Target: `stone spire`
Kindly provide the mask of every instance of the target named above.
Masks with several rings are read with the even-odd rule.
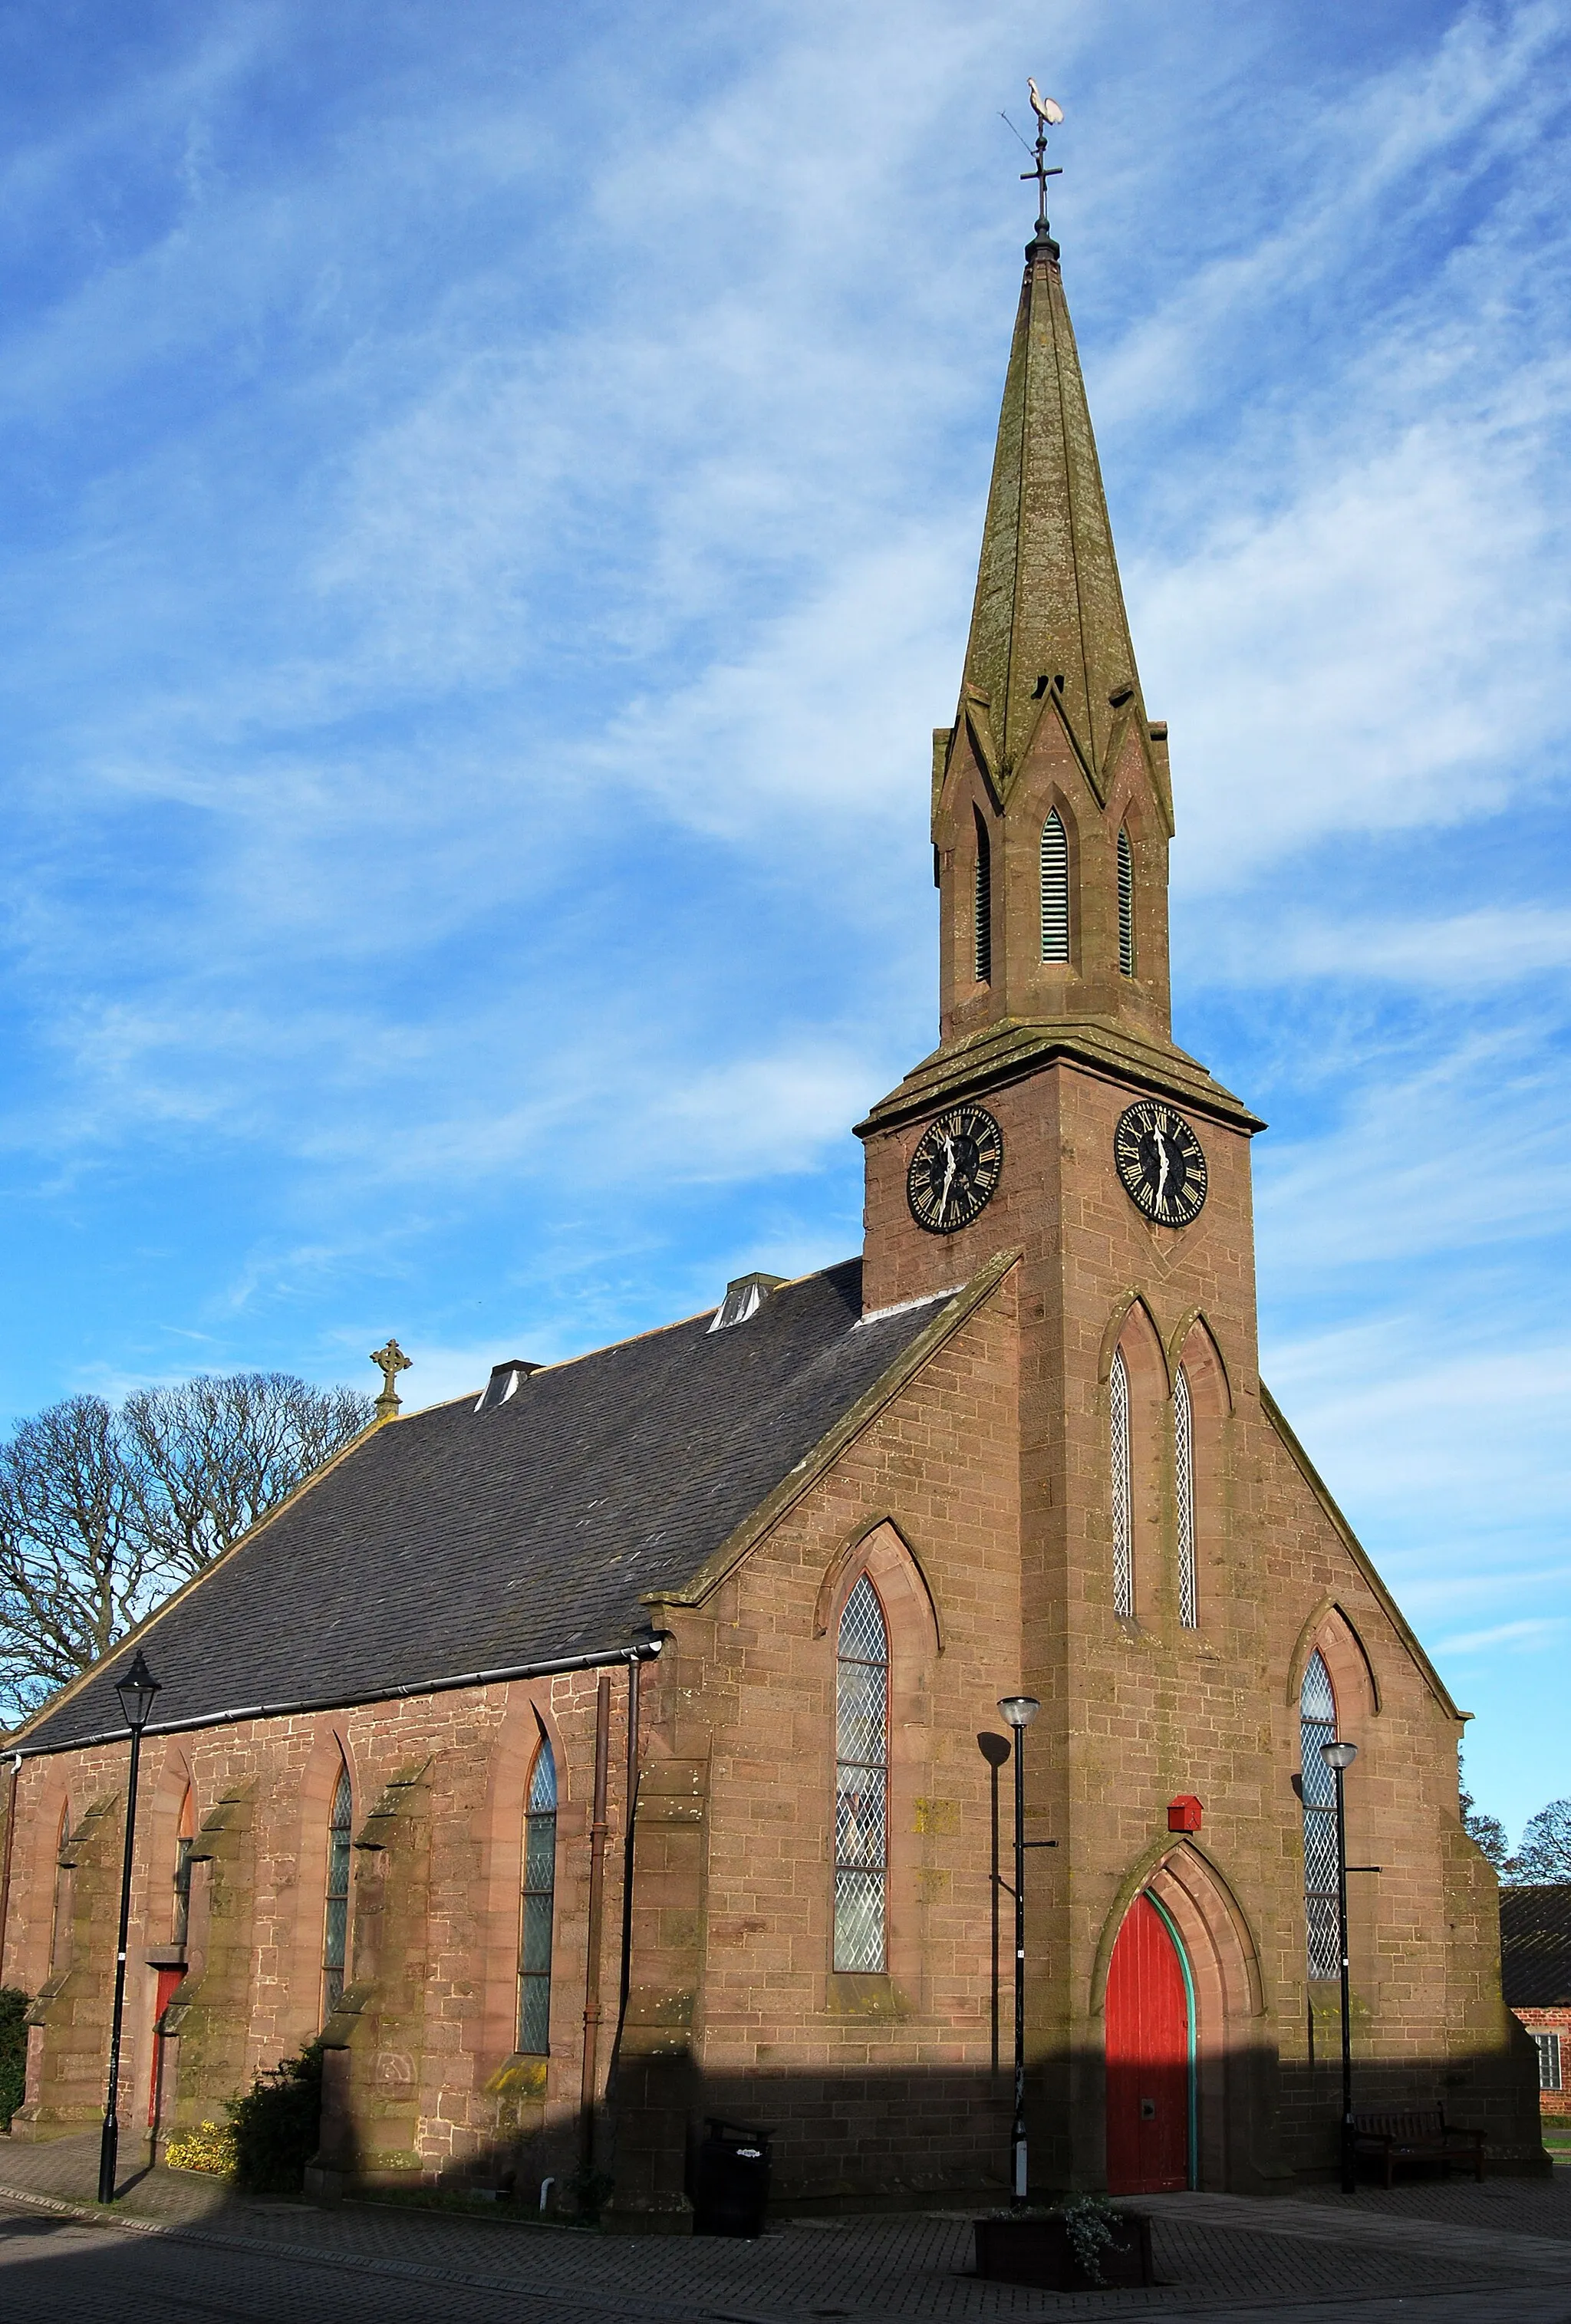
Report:
[[[961,709],[1000,788],[1005,788],[1049,699],[1056,706],[1095,792],[1104,798],[1109,763],[1128,725],[1145,734],[1138,679],[1087,402],[1059,267],[1059,250],[1042,224],[1029,249],[1003,396],[967,652]]]

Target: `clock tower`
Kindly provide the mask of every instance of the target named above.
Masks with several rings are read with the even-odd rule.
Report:
[[[1058,1846],[1031,1874],[1032,2087],[1042,2093],[1032,2160],[1065,2182],[1096,2168],[1102,2144],[1101,2028],[1086,2016],[1112,1895],[1157,1801],[1215,1786],[1194,1714],[1237,1727],[1247,1759],[1271,1680],[1258,1587],[1256,1479],[1267,1452],[1258,1369],[1249,1145],[1262,1123],[1171,1038],[1167,855],[1174,827],[1166,724],[1149,716],[1135,659],[1057,245],[1042,226],[1029,247],[1003,394],[969,640],[954,723],[934,733],[931,835],[941,902],[939,1044],[857,1127],[866,1152],[864,1310],[872,1314],[975,1278],[992,1259],[1012,1253],[1020,1330],[1009,1397],[1020,1491],[1019,1668],[997,1672],[999,1695],[1020,1686],[1042,1702],[1026,1760],[1031,1828]]]

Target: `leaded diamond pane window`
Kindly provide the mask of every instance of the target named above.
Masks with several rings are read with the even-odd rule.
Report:
[[[323,2004],[324,2021],[337,2007],[344,1987],[347,1951],[350,1855],[353,1817],[352,1788],[347,1766],[341,1765],[329,1819],[324,1936]]]
[[[1179,1616],[1182,1627],[1197,1627],[1197,1593],[1194,1482],[1193,1413],[1191,1395],[1186,1371],[1180,1367],[1176,1379],[1174,1398],[1175,1473]]]
[[[862,1574],[849,1595],[839,1626],[836,1673],[836,1737],[835,1968],[843,1971],[882,1971],[886,1966],[886,1889],[888,1824],[888,1640],[882,1606],[866,1573]]]
[[[1318,1652],[1311,1655],[1302,1685],[1300,1702],[1301,1768],[1306,1910],[1308,1975],[1314,1979],[1340,1976],[1337,1853],[1335,1807],[1335,1775],[1322,1757],[1321,1746],[1336,1738],[1335,1702],[1326,1666]]]
[[[1068,963],[1070,956],[1068,857],[1066,830],[1057,809],[1052,809],[1044,823],[1040,843],[1041,959],[1047,963]]]
[[[1127,1372],[1122,1351],[1114,1352],[1110,1384],[1110,1447],[1114,1600],[1115,1611],[1121,1616],[1132,1617],[1134,1609],[1130,1429],[1130,1405]]]
[[[554,1759],[549,1741],[542,1737],[532,1769],[527,1804],[521,1925],[519,2030],[518,2047],[522,2053],[549,2056],[550,2015],[557,1809],[557,1783]]]

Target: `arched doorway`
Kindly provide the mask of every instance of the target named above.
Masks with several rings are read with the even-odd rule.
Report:
[[[1128,2194],[1184,2189],[1193,2182],[1195,2017],[1192,1981],[1180,1940],[1169,1914],[1147,1891],[1136,1895],[1120,1928],[1109,1965],[1105,2006],[1107,2181],[1111,2193]]]

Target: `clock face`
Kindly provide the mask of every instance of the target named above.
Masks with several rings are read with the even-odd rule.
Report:
[[[915,1149],[908,1173],[908,1202],[917,1223],[930,1232],[950,1233],[972,1222],[983,1209],[998,1185],[1003,1166],[1003,1139],[1000,1127],[991,1114],[980,1107],[964,1105],[930,1122]]]
[[[1146,1217],[1167,1227],[1186,1227],[1198,1215],[1207,1194],[1207,1172],[1204,1152],[1194,1131],[1179,1114],[1161,1101],[1145,1101],[1129,1107],[1119,1120],[1114,1135],[1114,1156],[1119,1176],[1132,1200]]]

